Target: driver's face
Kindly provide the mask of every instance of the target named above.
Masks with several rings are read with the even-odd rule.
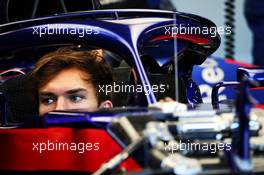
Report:
[[[92,83],[87,82],[82,78],[86,75],[82,71],[75,68],[70,68],[61,71],[52,79],[45,85],[39,89],[39,114],[42,115],[48,112],[55,110],[67,110],[90,111],[95,111],[98,107],[98,103],[96,94],[96,90]]]

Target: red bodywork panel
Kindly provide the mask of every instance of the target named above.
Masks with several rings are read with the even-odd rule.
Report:
[[[259,104],[255,106],[257,108],[264,109],[264,104]]]
[[[94,172],[105,162],[109,160],[121,151],[122,149],[111,137],[105,130],[99,129],[94,129],[62,128],[55,128],[39,129],[4,129],[0,130],[0,170],[30,171],[52,170],[73,171]],[[77,153],[83,151],[67,151],[65,145],[65,150],[42,151],[42,153],[34,147],[38,143],[39,149],[42,142],[42,147],[43,149],[46,142],[46,149],[48,140],[54,144],[53,148],[50,144],[50,149],[55,148],[57,142],[57,148],[59,143],[68,143],[69,145],[73,143],[84,143],[88,144],[87,150],[82,153]],[[129,171],[137,171],[141,169],[139,165],[131,158],[129,158],[120,165]],[[99,143],[95,147],[93,143]],[[74,148],[73,144],[71,148]]]
[[[178,34],[174,36],[168,35],[161,35],[156,37],[151,40],[151,42],[159,41],[162,40],[171,39],[175,38],[184,40],[194,43],[204,45],[206,45],[210,43],[209,39],[206,38],[201,36],[196,35],[184,34],[185,35],[181,34]]]

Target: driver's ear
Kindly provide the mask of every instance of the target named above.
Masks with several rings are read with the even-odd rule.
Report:
[[[106,101],[101,102],[99,108],[113,108],[113,105],[111,101],[110,100],[106,100]]]

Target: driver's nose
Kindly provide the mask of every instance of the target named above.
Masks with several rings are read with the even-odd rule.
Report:
[[[57,100],[56,106],[55,110],[65,110],[66,108],[65,99],[63,97],[59,97]]]

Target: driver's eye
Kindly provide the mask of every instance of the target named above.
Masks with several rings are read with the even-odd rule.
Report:
[[[56,99],[52,98],[40,98],[40,103],[46,105],[50,105],[54,103]]]
[[[69,98],[71,102],[76,103],[80,102],[84,99],[86,98],[82,95],[73,95],[75,94],[71,95],[70,94]]]

